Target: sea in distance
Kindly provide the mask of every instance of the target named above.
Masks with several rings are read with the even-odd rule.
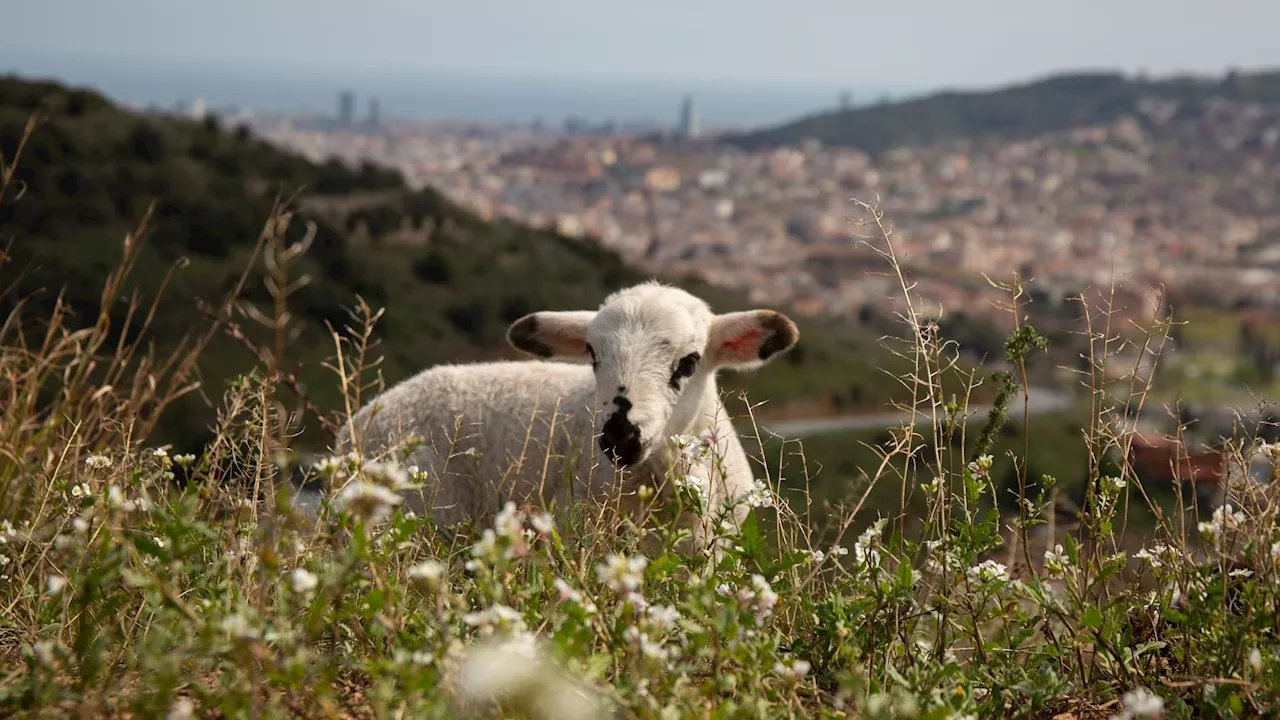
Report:
[[[554,126],[572,118],[594,124],[607,122],[677,124],[684,96],[693,97],[701,126],[707,129],[743,129],[767,126],[838,108],[847,92],[854,107],[915,94],[915,89],[851,84],[845,87],[737,81],[629,80],[600,77],[522,77],[513,73],[447,72],[329,72],[290,68],[231,66],[184,66],[180,64],[90,60],[58,57],[7,57],[0,50],[0,73],[11,73],[27,79],[49,79],[97,89],[114,100],[136,108],[171,109],[199,98],[213,111],[228,110],[336,115],[341,91],[354,93],[356,116],[367,115],[370,101],[376,98],[382,118],[527,123],[537,120]]]

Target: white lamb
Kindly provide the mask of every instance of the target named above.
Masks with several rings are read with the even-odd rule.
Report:
[[[714,375],[720,368],[754,369],[793,347],[800,337],[794,322],[778,312],[763,309],[714,315],[706,302],[680,289],[651,281],[612,293],[596,311],[550,311],[530,314],[511,324],[506,337],[516,349],[546,359],[435,366],[390,388],[361,409],[339,435],[339,450],[370,457],[414,437],[423,440],[404,462],[427,472],[426,489],[409,493],[405,507],[422,513],[428,508],[438,524],[447,525],[496,512],[506,500],[546,506],[547,501],[630,496],[641,485],[666,489],[676,462],[685,463],[675,474],[699,479],[708,502],[693,530],[694,547],[704,550],[713,519],[730,520],[736,530],[750,509],[741,499],[755,489],[747,456],[721,402]],[[703,437],[711,449],[692,468],[672,441],[673,436]]]

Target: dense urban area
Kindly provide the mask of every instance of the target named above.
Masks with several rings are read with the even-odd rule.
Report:
[[[252,115],[235,118],[265,138],[316,160],[369,161],[399,169],[413,186],[432,185],[485,218],[500,216],[557,229],[568,236],[591,236],[631,261],[674,272],[694,272],[710,282],[749,290],[758,301],[787,302],[800,313],[846,314],[882,304],[894,289],[881,260],[859,234],[877,235],[872,228],[858,226],[855,199],[879,202],[892,229],[898,256],[917,271],[918,292],[934,306],[996,312],[982,274],[1005,276],[1014,269],[1061,297],[1089,286],[1108,287],[1114,278],[1133,293],[1135,309],[1151,307],[1152,288],[1212,288],[1210,302],[1267,306],[1276,302],[1280,261],[1280,204],[1277,200],[1280,109],[1217,98],[1190,108],[1154,96],[1140,103],[1136,115],[1017,141],[955,142],[894,149],[875,157],[850,147],[825,147],[817,141],[747,151],[698,133],[696,111],[688,99],[674,130],[631,135],[605,129],[390,120],[352,117],[349,106],[336,118]]]

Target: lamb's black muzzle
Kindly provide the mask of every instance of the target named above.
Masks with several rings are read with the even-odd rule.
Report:
[[[627,417],[632,404],[624,397],[619,396],[614,399],[617,409],[605,422],[598,442],[601,449],[618,467],[628,467],[639,461],[642,451],[640,431]]]

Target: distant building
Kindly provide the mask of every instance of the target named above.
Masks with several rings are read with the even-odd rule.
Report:
[[[372,98],[369,103],[368,118],[368,125],[372,128],[378,128],[380,125],[380,106],[377,98]]]
[[[681,109],[680,126],[680,134],[687,139],[691,139],[696,138],[699,134],[699,122],[697,110],[695,102],[691,95],[686,95],[683,101]]]
[[[848,110],[852,108],[853,102],[852,94],[847,91],[840,93],[839,100],[839,108],[842,110]]]
[[[355,98],[353,93],[349,91],[343,91],[339,96],[339,121],[342,126],[351,126],[354,122]]]
[[[190,116],[197,120],[202,120],[207,113],[207,109],[205,101],[203,97],[196,97],[193,102],[190,111]]]

